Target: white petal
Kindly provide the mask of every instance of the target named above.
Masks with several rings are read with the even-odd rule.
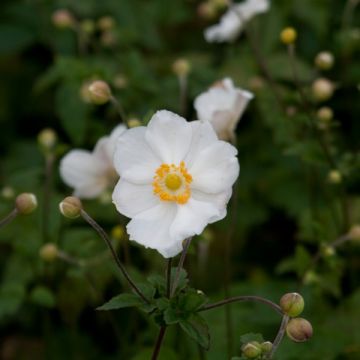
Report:
[[[121,124],[117,126],[113,129],[113,130],[108,138],[107,144],[106,145],[106,149],[107,155],[111,161],[112,163],[115,151],[118,138],[127,130],[126,126],[122,124]]]
[[[114,158],[114,166],[122,178],[137,184],[148,184],[152,183],[155,172],[162,162],[154,153],[145,140],[145,135],[146,127],[137,127],[128,130],[118,137]]]
[[[174,256],[181,252],[182,246],[182,240],[178,238],[176,240],[170,236],[170,227],[174,220],[176,213],[176,205],[172,203],[163,202],[158,205],[148,210],[143,212],[136,216],[128,223],[127,228],[130,239],[146,247],[155,249],[162,254],[166,258]]]
[[[220,214],[220,209],[210,202],[199,201],[194,198],[190,198],[186,204],[180,205],[179,204],[176,216],[170,228],[170,234],[172,238],[185,239],[191,236],[201,234],[205,227],[211,220],[219,218]]]
[[[239,174],[239,164],[236,157],[237,151],[235,147],[223,141],[219,141],[198,153],[196,157],[193,161],[193,165],[189,168],[189,172],[192,176],[193,180],[190,187],[207,193],[212,194],[221,192],[226,190],[232,186]]]
[[[218,221],[222,219],[226,216],[227,210],[226,211],[227,204],[232,194],[232,188],[229,188],[229,189],[223,192],[216,194],[209,194],[193,189],[192,194],[192,198],[199,201],[210,203],[215,207],[219,209],[219,214],[209,219],[209,223],[212,223]]]
[[[219,140],[213,128],[209,122],[195,121],[190,122],[192,130],[192,140],[189,149],[188,153],[184,160],[187,167],[190,168],[194,159],[196,159],[197,154],[201,151]]]
[[[117,184],[112,195],[114,204],[119,212],[128,217],[133,217],[140,213],[153,207],[159,204],[160,201],[159,198],[154,195],[152,185],[139,185],[133,184],[121,178]]]
[[[60,167],[60,174],[64,182],[75,190],[74,194],[82,198],[94,198],[103,192],[107,185],[106,174],[107,166],[97,160],[90,152],[82,150],[72,150],[61,160]]]
[[[184,159],[189,149],[191,142],[192,132],[191,125],[183,118],[171,112],[164,110],[155,113],[148,125],[145,137],[149,145],[161,160],[165,163],[172,164],[170,163],[179,164]]]

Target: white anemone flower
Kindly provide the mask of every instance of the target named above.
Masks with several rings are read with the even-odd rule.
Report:
[[[235,88],[233,82],[230,78],[226,78],[219,82],[218,82],[206,92],[200,95],[195,99],[194,106],[197,112],[198,119],[202,121],[206,121],[210,122],[218,136],[220,140],[233,141],[235,136],[235,130],[237,125],[249,102],[254,96],[251,92],[239,88]]]
[[[130,239],[149,248],[155,249],[166,258],[172,257],[181,252],[183,240],[203,231],[207,224],[220,220],[226,216],[226,205],[232,194],[232,186],[239,175],[239,166],[236,148],[226,142],[219,141],[210,123],[197,121],[188,122],[183,118],[169,111],[163,110],[154,114],[147,127],[132,128],[119,137],[114,158],[114,165],[121,177],[113,193],[113,201],[118,211],[131,219],[127,226]]]
[[[117,139],[127,128],[123,125],[118,125],[109,136],[105,136],[99,139],[93,151],[91,152],[86,150],[78,149],[71,150],[61,161],[60,166],[60,174],[62,179],[66,184],[74,189],[74,195],[80,198],[95,198],[102,194],[106,189],[116,183],[118,176],[113,165],[113,156],[115,151],[115,147]]]
[[[247,0],[244,2],[231,6],[225,14],[221,18],[219,23],[210,27],[205,30],[205,39],[209,42],[232,42],[240,35],[246,23],[258,14],[268,11],[270,5],[269,0]]]

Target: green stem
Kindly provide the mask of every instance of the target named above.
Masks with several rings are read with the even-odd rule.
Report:
[[[169,258],[167,262],[166,278],[167,288],[167,297],[170,298],[171,284],[171,272],[172,258]]]
[[[160,329],[157,340],[155,344],[154,350],[152,355],[151,360],[157,360],[160,352],[164,337],[167,328],[166,326],[162,326]]]
[[[16,208],[12,210],[6,217],[1,220],[0,221],[0,228],[8,224],[17,217],[18,213],[18,211]]]
[[[101,226],[92,218],[88,215],[86,211],[82,209],[81,211],[81,215],[86,222],[96,231],[105,242],[109,249],[118,267],[130,285],[133,289],[145,303],[149,304],[150,302],[145,296],[142,292],[137,286],[131,278],[124,266],[121,262],[109,238],[107,234]]]

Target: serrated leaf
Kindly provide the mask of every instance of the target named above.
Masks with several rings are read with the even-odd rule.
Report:
[[[204,319],[200,315],[196,314],[187,319],[187,320],[180,320],[180,326],[187,335],[195,341],[202,347],[208,351],[210,344],[210,336],[208,327]]]
[[[103,310],[107,311],[110,310],[114,310],[129,307],[136,307],[140,306],[144,304],[143,300],[137,295],[135,294],[125,293],[116,296],[101,306],[96,309],[99,310]]]

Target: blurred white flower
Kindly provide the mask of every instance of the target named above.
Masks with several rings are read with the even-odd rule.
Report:
[[[205,30],[205,39],[209,42],[231,42],[235,40],[243,30],[245,23],[258,14],[268,11],[270,4],[269,0],[247,0],[239,4],[236,4],[229,8],[227,12],[222,16],[219,23],[210,27]]]
[[[119,212],[132,219],[127,226],[130,239],[159,252],[166,258],[174,256],[181,252],[183,240],[196,234],[200,234],[208,223],[212,223],[226,217],[226,205],[232,193],[232,187],[239,173],[239,167],[236,148],[229,144],[218,139],[211,125],[207,122],[194,121],[189,123],[183,118],[171,112],[163,110],[156,113],[150,121],[147,127],[138,127],[130,129],[119,137],[114,158],[114,165],[121,177],[113,193],[113,201]]]
[[[226,78],[217,83],[206,92],[200,95],[195,99],[194,106],[197,112],[198,119],[202,121],[209,121],[214,128],[218,136],[222,140],[234,140],[236,126],[239,121],[249,102],[254,96],[251,92],[239,88],[235,88],[231,78]]]
[[[110,135],[100,138],[92,152],[86,150],[78,149],[71,150],[61,161],[60,166],[60,174],[62,179],[66,184],[74,189],[74,195],[80,198],[94,198],[100,195],[110,186],[116,183],[118,176],[113,165],[113,158],[116,142],[118,138],[127,128],[123,125],[119,125],[114,129]]]

